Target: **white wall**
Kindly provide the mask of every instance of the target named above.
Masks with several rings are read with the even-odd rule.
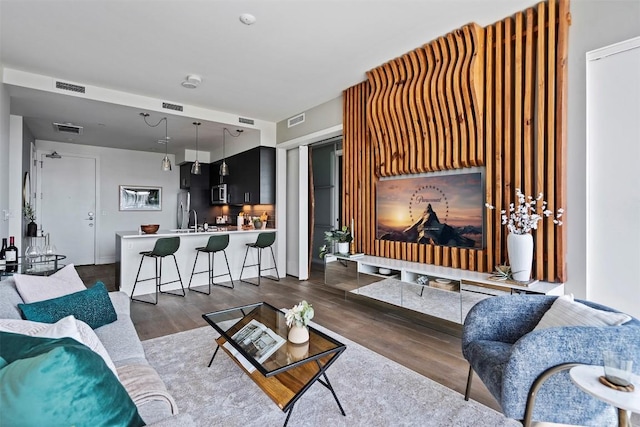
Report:
[[[10,100],[5,84],[0,84],[0,238],[8,235],[9,226],[8,221],[5,217],[4,212],[8,212],[10,207],[9,202],[9,154],[9,116]]]
[[[586,298],[586,235],[588,231],[586,222],[586,52],[640,35],[640,1],[584,0],[571,2],[572,24],[570,28],[569,42],[568,83],[568,136],[567,159],[567,194],[568,200],[566,208],[565,223],[567,230],[567,273],[568,279],[565,285],[565,293],[572,293],[579,298]]]
[[[38,151],[50,152],[55,150],[60,154],[80,154],[86,156],[96,157],[98,166],[97,185],[96,264],[111,263],[115,261],[115,231],[137,230],[139,224],[156,223],[163,229],[176,228],[177,195],[179,188],[179,170],[172,155],[170,157],[174,166],[172,172],[163,172],[160,166],[164,153],[152,153],[128,150],[115,149],[37,140],[36,147]],[[119,185],[156,186],[162,187],[162,212],[119,212]]]

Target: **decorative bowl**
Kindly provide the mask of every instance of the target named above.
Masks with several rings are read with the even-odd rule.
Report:
[[[387,268],[379,268],[378,270],[379,274],[385,275],[389,275],[391,274],[391,270]]]
[[[142,225],[140,226],[143,233],[148,234],[153,234],[157,232],[159,228],[159,224],[145,224],[147,225]]]

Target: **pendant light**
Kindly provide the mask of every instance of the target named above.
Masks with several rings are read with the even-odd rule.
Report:
[[[227,128],[223,128],[223,161],[220,167],[219,175],[224,176],[228,176],[229,174],[229,169],[227,163],[226,165],[225,148],[225,136],[226,132],[228,132]]]
[[[154,126],[147,121],[147,117],[149,117],[149,113],[140,113],[145,123],[146,124],[151,127],[157,127],[163,120],[165,123],[165,137],[164,141],[165,147],[165,155],[162,161],[162,171],[171,171],[172,167],[171,162],[168,156],[168,143],[170,138],[168,136],[168,130],[167,117],[164,117],[157,122]]]
[[[220,172],[218,173],[222,176],[228,176],[229,174],[229,169],[227,163],[226,165],[225,146],[225,135],[227,132],[230,136],[234,137],[238,137],[244,131],[240,129],[236,130],[237,134],[233,135],[227,128],[223,128],[223,161],[220,167]]]
[[[202,174],[201,173],[201,166],[198,160],[198,128],[201,124],[201,122],[193,122],[193,126],[194,124],[196,128],[196,159],[191,168],[191,174],[198,175]]]

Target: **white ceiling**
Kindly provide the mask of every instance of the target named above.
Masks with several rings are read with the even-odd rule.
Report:
[[[121,91],[265,121],[278,122],[341,95],[344,89],[364,80],[366,71],[469,22],[485,26],[534,4],[530,0],[154,0],[0,0],[0,64],[4,67],[53,77],[76,83]],[[164,133],[140,125],[139,109],[17,87],[9,87],[12,114],[22,115],[36,138],[66,142],[67,138],[53,132],[52,121],[70,122],[85,126],[84,135],[74,138],[75,143],[152,151],[164,151],[155,141]],[[191,118],[172,118],[169,122],[172,151],[194,146],[195,132]],[[200,127],[200,142],[222,143],[222,124],[207,122]],[[185,89],[180,84],[188,74],[199,74],[204,81],[197,89]],[[249,27],[238,20],[242,12],[256,15],[257,22]],[[155,122],[162,116],[153,113],[150,120]]]

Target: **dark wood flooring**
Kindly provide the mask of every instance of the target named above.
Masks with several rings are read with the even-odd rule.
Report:
[[[469,366],[462,356],[460,338],[434,329],[400,315],[393,310],[382,307],[375,307],[353,299],[345,299],[344,291],[324,285],[323,272],[314,271],[309,281],[301,281],[293,277],[284,277],[279,282],[263,279],[259,287],[236,281],[234,290],[215,286],[210,296],[188,291],[186,297],[177,297],[161,293],[158,306],[133,302],[131,308],[132,318],[141,339],[143,340],[187,330],[207,325],[200,315],[212,311],[259,301],[265,301],[277,307],[290,307],[304,299],[311,303],[316,311],[314,321],[455,391],[464,394]],[[115,265],[77,266],[80,275],[87,285],[101,279],[110,290],[115,290]],[[499,406],[477,377],[473,383],[471,396],[475,400],[499,411]]]

